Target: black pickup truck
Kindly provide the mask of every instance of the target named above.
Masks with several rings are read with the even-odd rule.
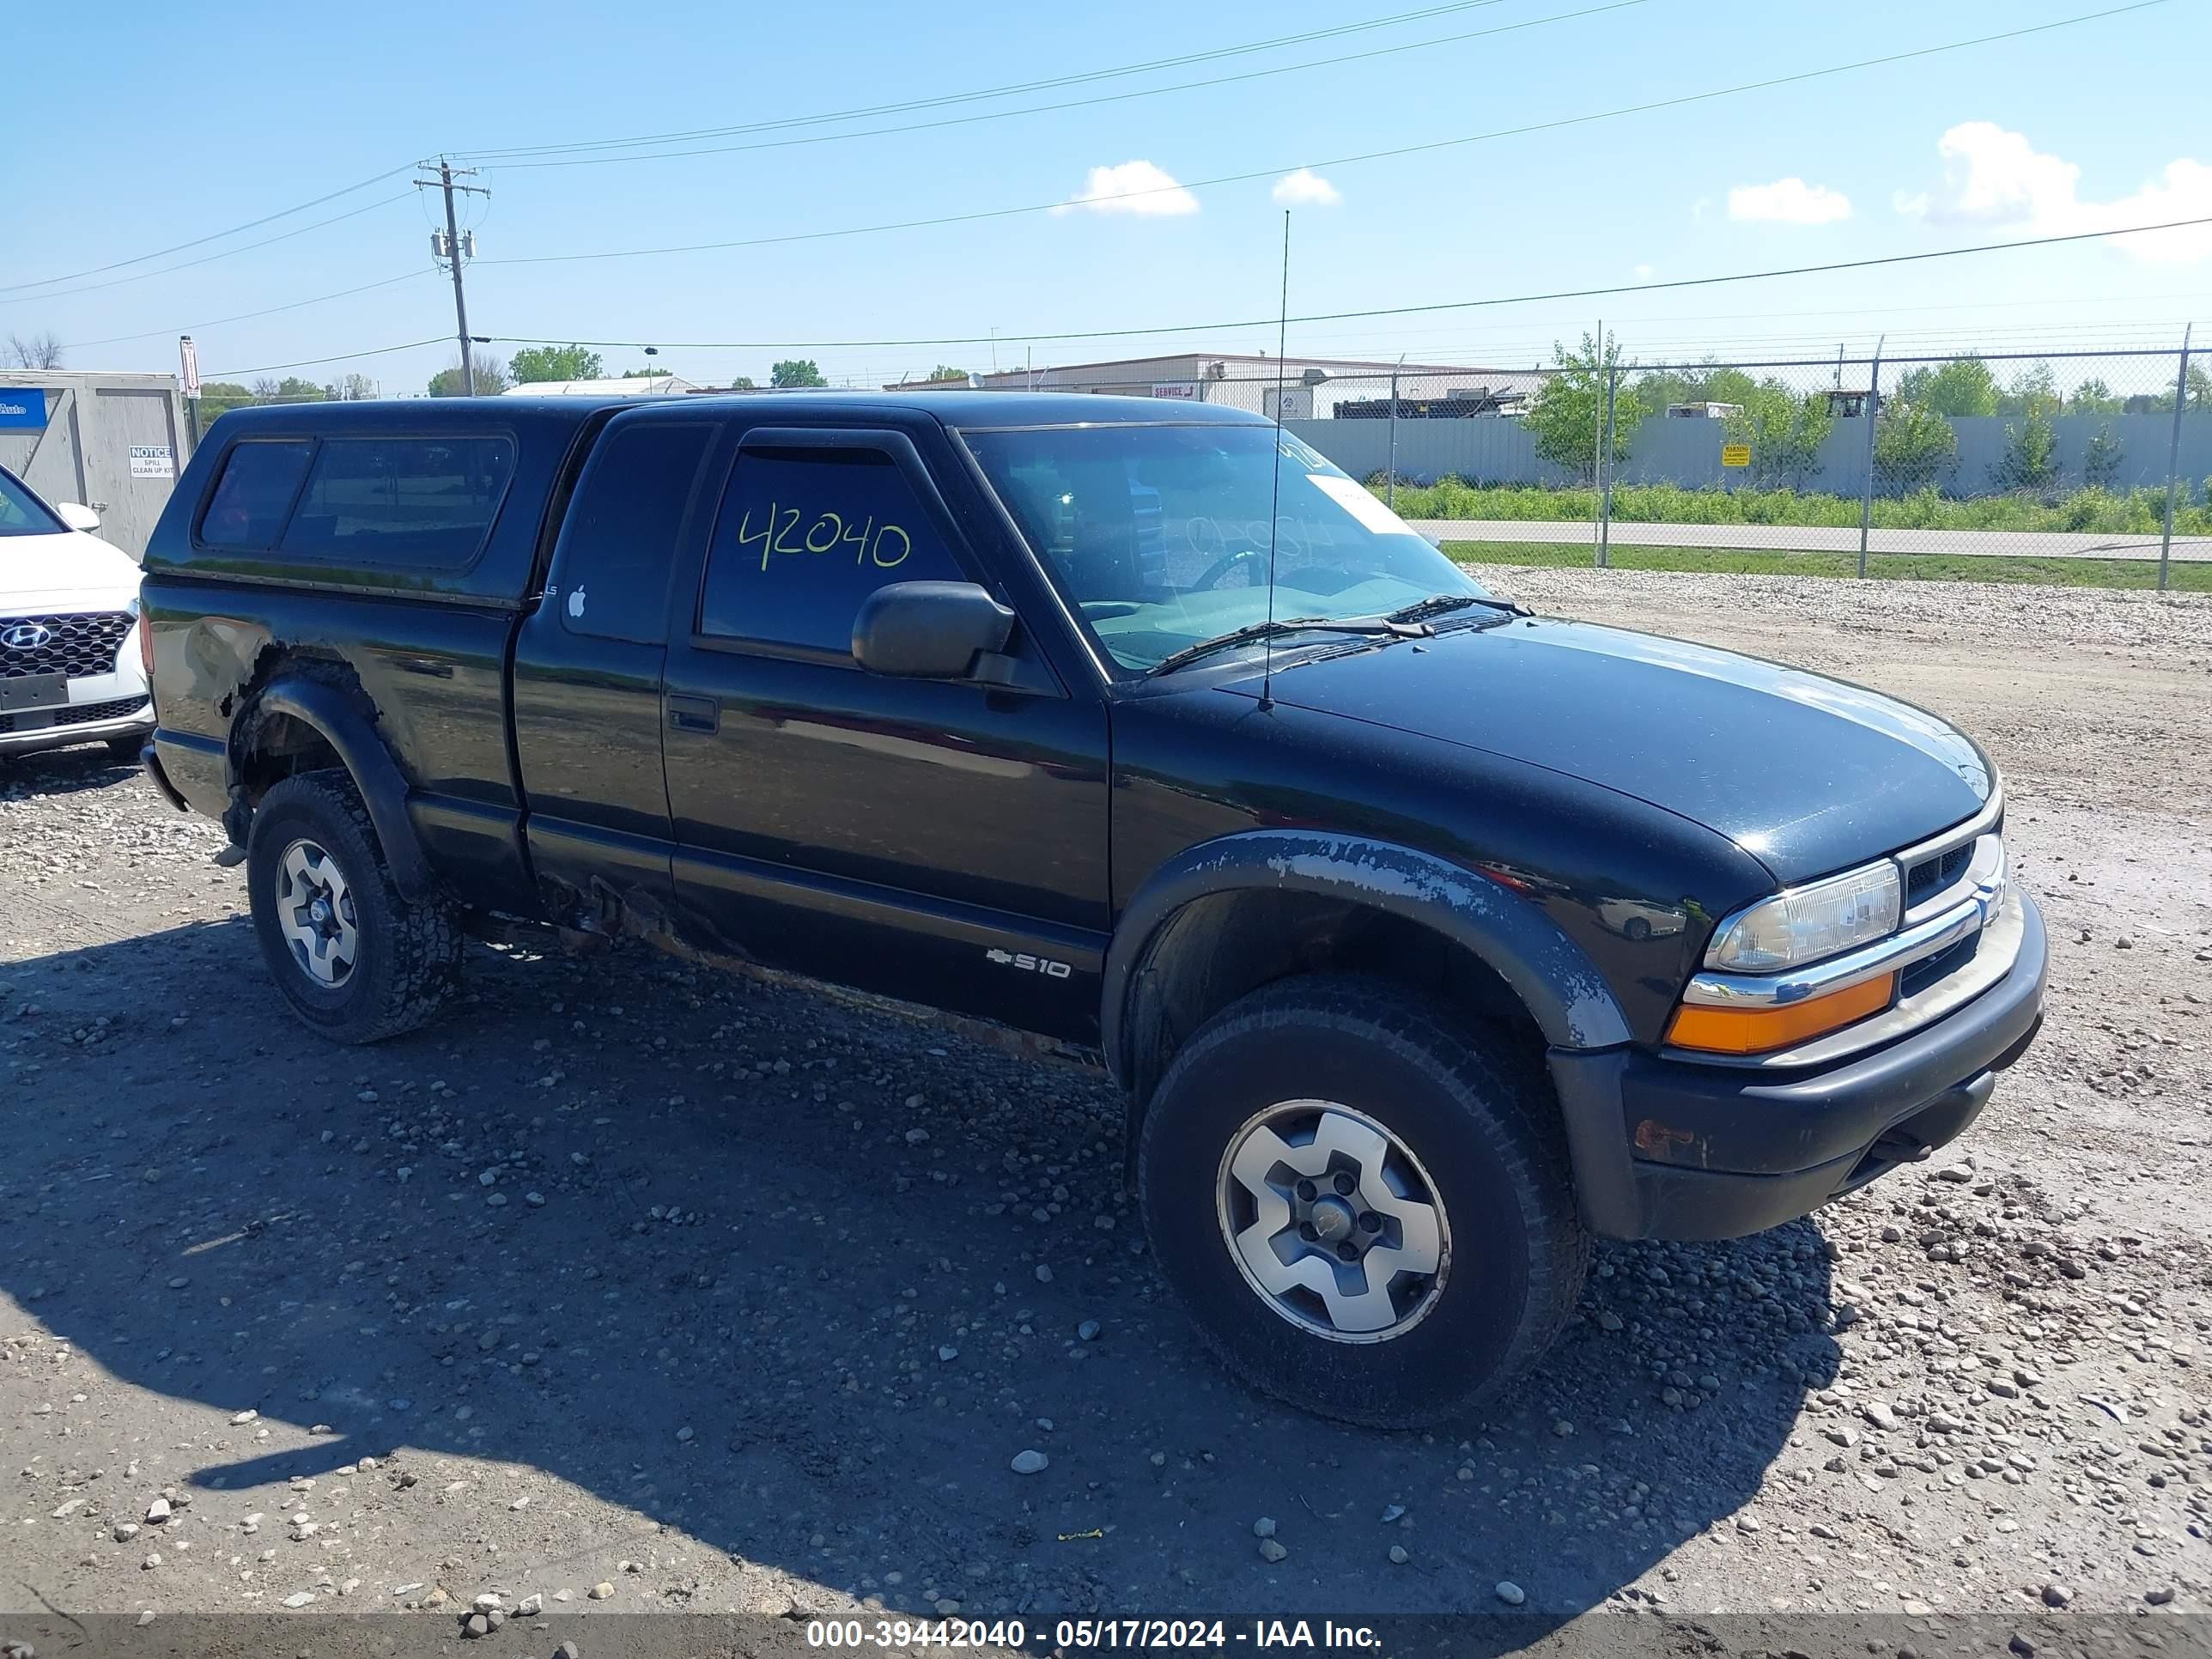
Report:
[[[275,984],[308,1026],[338,1042],[390,1037],[434,1014],[472,926],[521,921],[643,939],[1000,1023],[1093,1051],[1127,1093],[1132,1175],[1157,1258],[1213,1347],[1255,1384],[1314,1410],[1370,1424],[1434,1420],[1526,1365],[1573,1313],[1594,1236],[1723,1239],[1788,1221],[1960,1133],[2040,1024],[2046,945],[2037,908],[2007,877],[1999,780],[1979,747],[1933,714],[1846,684],[1691,643],[1533,615],[1486,591],[1297,437],[1237,410],[1091,396],[968,393],[330,404],[228,413],[187,467],[145,556],[143,602],[158,722],[145,764],[173,802],[222,819]]]

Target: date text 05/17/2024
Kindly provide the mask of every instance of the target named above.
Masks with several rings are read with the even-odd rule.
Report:
[[[1258,1650],[1371,1650],[1380,1647],[1382,1638],[1370,1626],[1300,1620],[1259,1620],[1243,1628],[1220,1619],[1088,1619],[1057,1620],[1051,1629],[1051,1649],[1060,1651],[1125,1649],[1230,1648],[1232,1644]],[[1019,1620],[986,1621],[952,1618],[936,1620],[831,1620],[808,1621],[805,1637],[810,1646],[828,1649],[906,1650],[934,1647],[1012,1650],[1044,1645],[1045,1630],[1030,1631]]]

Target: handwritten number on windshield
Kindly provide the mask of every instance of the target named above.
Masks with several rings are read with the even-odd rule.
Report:
[[[739,547],[757,541],[762,546],[760,570],[768,571],[772,556],[820,556],[830,553],[844,544],[854,544],[854,563],[872,563],[878,568],[891,569],[903,562],[912,551],[912,538],[902,526],[888,521],[878,526],[872,516],[854,529],[842,515],[825,508],[815,515],[802,536],[794,534],[800,522],[807,518],[807,508],[769,503],[763,525],[757,532],[751,527],[751,507],[745,508],[735,538]]]

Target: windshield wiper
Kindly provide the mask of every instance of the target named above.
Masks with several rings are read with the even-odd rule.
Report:
[[[1427,637],[1434,632],[1425,624],[1393,618],[1376,617],[1340,619],[1310,617],[1261,622],[1190,645],[1168,655],[1145,671],[1146,678],[1169,672],[1224,648],[1298,632],[1316,631],[1389,637]]]
[[[1387,613],[1386,620],[1394,623],[1412,623],[1475,605],[1486,605],[1503,610],[1512,615],[1531,614],[1516,602],[1481,595],[1437,593]]]

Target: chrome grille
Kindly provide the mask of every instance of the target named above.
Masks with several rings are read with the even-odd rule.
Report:
[[[75,678],[114,672],[117,653],[131,625],[131,616],[123,611],[0,617],[0,679],[58,672]]]

